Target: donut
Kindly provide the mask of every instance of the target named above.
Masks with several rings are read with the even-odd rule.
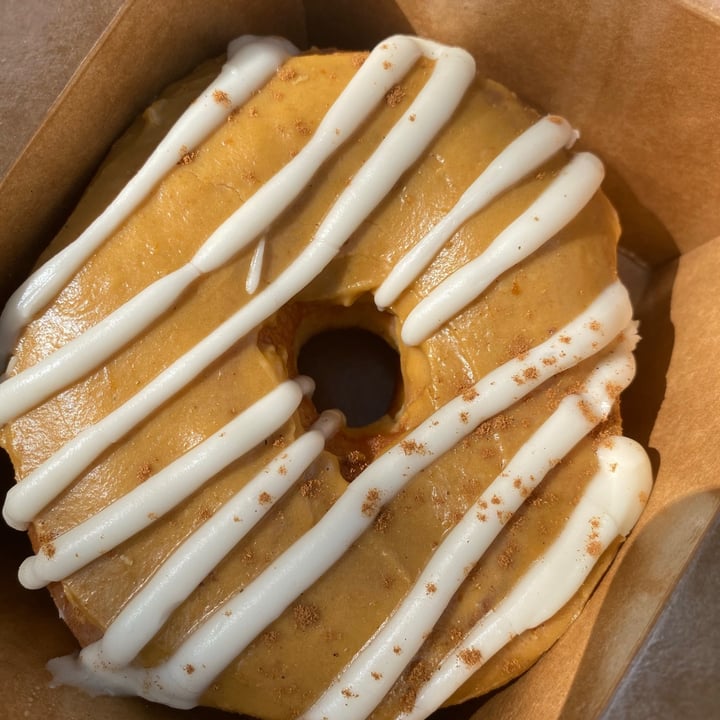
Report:
[[[580,610],[646,503],[652,478],[645,450],[622,434],[617,398],[633,378],[637,333],[627,292],[616,275],[617,216],[601,190],[603,163],[589,152],[570,152],[579,135],[563,117],[539,115],[501,85],[477,77],[474,59],[465,51],[420,38],[395,35],[368,52],[299,52],[285,40],[245,36],[230,43],[226,58],[207,63],[156,101],[117,144],[36,271],[12,297],[1,318],[1,342],[7,369],[0,387],[1,438],[17,473],[2,510],[7,524],[29,532],[34,552],[18,570],[26,588],[47,587],[83,650],[48,663],[55,681],[99,693],[135,695],[181,709],[205,705],[263,718],[426,718],[441,706],[485,694],[523,672],[556,640]],[[387,370],[364,377],[366,336],[385,346],[394,365],[387,393]],[[349,408],[334,408],[339,386],[380,405],[369,418],[354,419]],[[321,402],[321,374],[332,371],[346,374]],[[345,359],[329,361],[328,341]]]

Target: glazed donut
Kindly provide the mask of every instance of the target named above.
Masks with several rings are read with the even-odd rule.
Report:
[[[278,38],[243,37],[230,44],[226,61],[207,64],[156,102],[116,146],[36,273],[15,293],[2,316],[2,345],[9,365],[0,389],[2,438],[19,480],[7,495],[3,515],[11,526],[29,530],[35,553],[20,566],[19,578],[28,589],[47,586],[83,650],[49,663],[56,680],[98,692],[137,695],[178,708],[207,705],[264,718],[424,718],[442,704],[482,694],[521,673],[556,639],[581,607],[648,498],[651,471],[644,450],[621,434],[617,398],[633,377],[636,331],[627,292],[616,278],[617,218],[600,189],[603,164],[589,152],[569,153],[578,133],[562,118],[538,115],[500,85],[477,78],[473,58],[463,50],[412,37],[393,36],[368,53],[302,53]],[[302,372],[304,349],[330,329],[372,332],[396,351],[401,377],[375,417],[357,423],[311,399],[316,382]]]

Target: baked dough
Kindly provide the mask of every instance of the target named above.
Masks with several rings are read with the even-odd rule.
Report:
[[[646,500],[651,476],[644,451],[621,435],[616,398],[632,378],[635,335],[627,293],[615,277],[616,215],[599,190],[603,165],[589,153],[568,154],[577,133],[558,116],[541,118],[502,86],[478,78],[468,53],[417,38],[393,37],[367,53],[298,53],[278,39],[241,38],[230,46],[226,64],[210,63],[154,104],[116,147],[50,251],[51,260],[17,292],[3,315],[2,338],[12,359],[0,391],[2,442],[14,462],[18,483],[8,495],[3,514],[10,525],[29,529],[36,554],[23,563],[19,577],[27,587],[48,587],[84,651],[50,664],[58,680],[97,690],[134,694],[181,708],[205,704],[266,718],[427,717],[439,704],[485,693],[524,671],[557,637],[583,603]],[[392,409],[363,427],[345,427],[337,410],[318,411],[312,401],[313,381],[297,374],[298,354],[310,338],[329,328],[360,327],[382,337],[398,351],[402,379]],[[140,172],[102,213],[185,106],[210,82]]]

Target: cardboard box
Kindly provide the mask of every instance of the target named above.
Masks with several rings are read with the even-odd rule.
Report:
[[[228,39],[247,32],[281,34],[304,46],[368,47],[392,32],[412,32],[466,47],[476,55],[480,70],[510,86],[533,105],[566,115],[582,132],[582,144],[601,156],[609,169],[606,187],[623,220],[623,269],[633,289],[643,340],[638,352],[639,376],[624,398],[626,432],[649,447],[657,480],[648,508],[585,610],[566,635],[522,678],[481,702],[438,714],[444,718],[552,718],[594,718],[613,707],[638,655],[691,560],[696,573],[717,578],[706,546],[704,566],[692,557],[720,508],[720,481],[715,470],[720,454],[720,420],[714,410],[720,382],[715,363],[720,327],[717,279],[720,265],[720,11],[715,0],[584,1],[454,3],[441,0],[295,1],[223,0],[153,3],[148,0],[107,1],[76,15],[76,4],[65,0],[47,9],[46,3],[8,3],[3,10],[10,58],[16,63],[30,42],[36,41],[28,68],[10,76],[34,89],[26,110],[17,123],[15,95],[2,94],[3,139],[14,153],[34,129],[31,139],[0,183],[0,303],[22,279],[67,212],[111,142],[162,86],[183,74],[202,59],[222,52]],[[87,697],[71,689],[49,690],[44,665],[47,659],[73,650],[74,644],[45,593],[22,591],[15,579],[16,567],[29,550],[25,538],[3,527],[2,594],[0,601],[0,701],[6,718],[179,718],[178,712],[134,700]],[[693,632],[693,614],[679,611],[687,633],[700,641],[700,652],[691,657],[692,676],[702,689],[690,706],[687,682],[665,689],[652,717],[701,716],[719,703],[717,646],[718,600],[710,598],[700,621],[707,629]],[[666,684],[657,668],[644,677],[656,693]],[[63,44],[44,21],[53,20],[73,42]],[[188,717],[200,720],[227,716],[200,708]],[[10,487],[12,473],[5,461],[2,488]],[[83,62],[69,46],[89,49]],[[55,101],[55,93],[65,77],[71,78]]]

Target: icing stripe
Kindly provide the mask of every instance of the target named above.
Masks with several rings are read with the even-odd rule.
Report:
[[[118,666],[129,663],[163,626],[171,614],[249,531],[273,508],[275,504],[295,483],[324,449],[326,439],[336,432],[344,420],[338,411],[325,411],[309,430],[278,455],[183,543],[165,562],[123,609],[110,626],[101,640],[83,649],[82,660],[87,666],[100,663]]]
[[[124,346],[137,335],[139,324],[146,325],[169,309],[180,294],[200,274],[190,265],[186,265],[165,276],[143,290],[104,319],[34,365],[19,373],[4,380],[0,385],[0,424],[8,422],[34,407],[54,393],[74,382],[101,364]]]
[[[213,233],[185,267],[146,290],[94,327],[36,365],[0,383],[0,425],[10,421],[108,359],[116,350],[158,318],[193,280],[222,266],[268,227],[303,189],[319,167],[385,95],[400,71],[403,75],[422,53],[437,59],[430,78],[400,121],[393,127],[334,204],[307,248],[273,283],[212,334],[220,339],[215,357],[280,308],[314,279],[338,252],[341,246],[383,199],[400,177],[420,156],[432,139],[451,117],[475,74],[474,60],[465,51],[411,38],[398,38],[384,44],[372,53],[329,111],[306,147]],[[354,103],[369,97],[374,105],[360,105],[364,113]]]
[[[422,55],[431,56],[438,54],[441,46],[420,39],[396,36],[375,48],[327,112],[307,144],[296,157],[265,183],[235,214],[236,227],[222,226],[208,240],[193,258],[193,263],[204,272],[219,268],[238,250],[266,231],[268,227],[301,193],[318,170],[356,131],[382,101],[389,90],[400,81]],[[474,63],[469,55],[457,50],[458,57],[462,56],[464,62]]]
[[[499,154],[463,194],[453,208],[409,251],[397,263],[375,294],[375,302],[379,309],[386,309],[396,300],[430,263],[444,244],[473,216],[536,169],[564,147],[571,147],[578,134],[562,117],[549,116],[540,120],[525,131]]]
[[[264,440],[283,425],[297,408],[304,394],[311,394],[315,384],[307,377],[301,376],[294,380],[286,381],[264,396],[223,427],[128,493],[85,521],[51,541],[51,552],[48,546],[41,547],[37,555],[27,558],[20,567],[19,580],[26,588],[37,589],[53,581],[61,580],[113,549],[154,522],[182,502],[223,469]]]
[[[162,375],[163,384],[157,384],[148,392],[142,392],[95,424],[85,429],[8,491],[3,508],[3,516],[7,524],[17,529],[26,529],[29,522],[45,507],[71,484],[84,469],[104,451],[120,439],[172,395],[172,390],[182,388],[187,379],[182,367],[176,364]]]
[[[299,52],[292,44],[280,38],[262,38],[244,35],[228,45],[228,59],[218,77],[184,113],[157,147],[143,166],[107,208],[74,242],[48,261],[27,279],[11,297],[0,319],[0,365],[4,365],[7,357],[21,329],[32,317],[49,303],[89,257],[130,215],[147,197],[159,181],[173,168],[184,153],[195,147],[226,120],[233,108],[245,102],[253,92],[263,86],[280,65],[290,56]],[[222,92],[223,103],[217,100],[216,92]]]
[[[483,421],[513,404],[551,377],[590,357],[612,341],[631,321],[631,309],[626,290],[619,282],[610,286],[579,316],[546,341],[529,351],[523,360],[513,359],[490,373],[473,386],[472,391],[452,400],[431,416],[402,441],[377,459],[357,477],[319,522],[278,558],[240,593],[207,618],[165,664],[145,670],[131,666],[115,673],[98,665],[90,670],[70,658],[54,664],[53,670],[61,681],[92,688],[97,683],[123,693],[132,693],[176,707],[193,707],[210,684],[259,633],[288,607],[296,597],[320,577],[372,523],[380,510],[418,473],[471,432]],[[423,452],[406,452],[407,444]],[[191,675],[185,670],[190,664],[195,669]]]
[[[409,107],[406,116],[415,115],[416,121],[396,124],[345,189],[326,216],[309,244],[293,262],[265,289],[149,383],[138,393],[95,425],[84,430],[9,492],[3,511],[4,518],[14,528],[25,529],[36,513],[41,509],[109,446],[176,393],[249,332],[277,311],[321,273],[350,236],[381,201],[401,176],[417,159],[435,135],[451,116],[474,75],[474,62],[464,51],[448,48],[440,52],[430,79]],[[16,505],[19,496],[28,497],[23,510]],[[53,494],[43,490],[43,486],[54,487]],[[0,384],[0,401],[5,384]],[[428,43],[429,51],[436,46]],[[35,495],[34,503],[28,498]]]
[[[320,720],[327,717],[341,717],[345,720],[361,720],[369,715],[399,678],[409,661],[416,654],[466,577],[468,569],[474,567],[511,517],[552,468],[609,413],[620,388],[625,388],[634,376],[635,366],[632,354],[634,338],[627,333],[612,353],[601,360],[587,379],[583,393],[566,396],[555,411],[522,447],[443,541],[409,593],[375,635],[341,672],[328,689],[302,717],[306,720]],[[614,394],[607,393],[610,386]]]
[[[600,187],[604,174],[602,163],[590,153],[576,154],[549,187],[516,219],[504,230],[478,258],[467,263],[444,280],[409,313],[402,330],[402,340],[409,345],[418,345],[480,295],[485,288],[504,272],[526,258],[554,236],[574,218],[590,200]]]
[[[413,711],[400,716],[405,720],[423,720],[442,704],[484,663],[515,636],[546,621],[558,612],[580,588],[601,554],[615,538],[626,536],[639,517],[652,485],[652,473],[647,456],[642,447],[628,438],[614,436],[611,447],[600,447],[597,452],[600,467],[556,541],[540,556],[507,597],[484,617],[472,631],[443,661],[417,695]]]

